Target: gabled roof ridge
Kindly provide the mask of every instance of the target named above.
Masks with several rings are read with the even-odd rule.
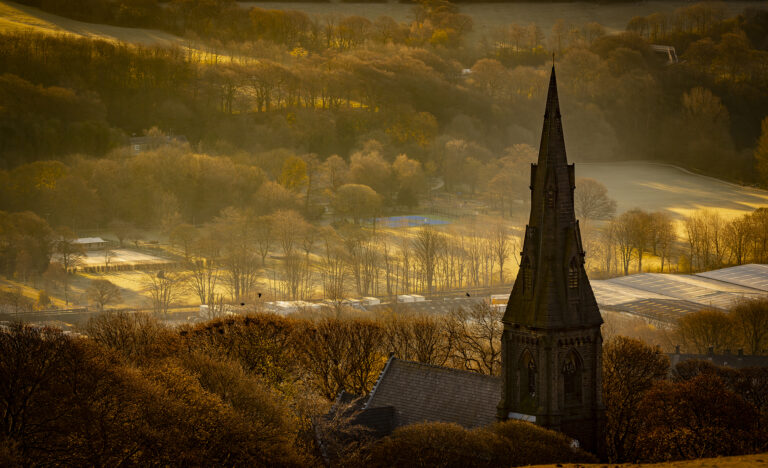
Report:
[[[450,367],[416,361],[401,359],[394,357],[390,359],[399,361],[403,363],[410,364],[418,365],[418,366],[434,368],[440,370],[444,370],[460,374],[476,376],[479,376],[491,379],[499,379],[499,376],[488,375],[473,371],[470,370],[458,369]]]
[[[363,405],[363,409],[367,409],[371,401],[372,401],[379,386],[387,372],[390,367],[391,363],[396,359],[394,355],[395,354],[391,354],[385,365],[385,366],[379,375],[376,382],[373,387],[370,394]]]

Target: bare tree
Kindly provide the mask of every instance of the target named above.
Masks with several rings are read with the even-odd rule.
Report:
[[[274,240],[274,231],[272,227],[272,217],[268,216],[261,216],[256,221],[254,225],[254,238],[256,246],[261,258],[261,262],[262,268],[265,264],[265,261]]]
[[[638,273],[642,273],[642,266],[643,256],[651,242],[651,226],[652,224],[649,213],[637,208],[627,212],[629,224],[632,235],[632,243],[635,250],[638,263]]]
[[[395,353],[398,358],[410,360],[436,365],[444,365],[451,354],[451,344],[448,338],[447,329],[444,325],[442,320],[427,316],[404,316],[392,314],[384,320],[384,340],[388,350]]]
[[[277,211],[272,216],[272,225],[275,236],[282,250],[283,255],[287,256],[294,252],[298,243],[303,237],[309,225],[300,214],[293,210]]]
[[[379,255],[378,248],[374,239],[368,236],[364,231],[358,229],[354,229],[347,232],[344,243],[348,265],[354,279],[358,294],[363,295],[368,295],[373,291],[378,274],[379,264]]]
[[[633,238],[633,233],[630,216],[626,213],[612,220],[609,226],[610,234],[610,238],[615,244],[619,253],[619,257],[623,269],[624,275],[628,275],[634,249]]]
[[[187,263],[187,267],[190,272],[188,276],[187,281],[190,287],[198,296],[201,304],[206,304],[211,306],[216,294],[216,288],[220,277],[221,259],[220,255],[221,249],[221,244],[215,233],[208,230],[197,237],[192,244],[192,256]]]
[[[747,347],[748,351],[753,355],[765,353],[768,345],[768,299],[762,298],[751,300],[746,300],[737,304],[732,308],[730,316],[734,321],[741,335],[743,344]]]
[[[59,238],[54,243],[54,249],[59,262],[63,267],[66,274],[63,277],[64,282],[65,304],[69,304],[68,296],[69,290],[69,275],[74,273],[74,269],[81,264],[82,260],[85,255],[85,251],[82,245],[75,243],[75,235],[71,230],[64,228],[59,231]]]
[[[105,269],[107,269],[108,270],[112,259],[114,255],[114,251],[109,243],[107,243],[104,248],[103,254],[104,260]]]
[[[311,271],[309,267],[307,259],[299,254],[294,252],[286,256],[283,262],[284,272],[283,280],[285,283],[289,296],[293,300],[305,298],[310,288],[308,287],[311,280]]]
[[[413,243],[413,250],[422,270],[426,284],[426,289],[430,294],[433,290],[433,283],[438,257],[443,251],[445,244],[444,236],[439,232],[430,226],[423,226],[417,233]]]
[[[241,301],[249,296],[256,283],[259,265],[254,247],[254,232],[255,218],[251,213],[228,208],[216,219],[211,227],[215,232],[215,236],[221,241],[221,261],[225,271],[225,278],[233,301]]]
[[[319,265],[324,297],[333,304],[337,314],[341,312],[341,305],[346,293],[346,287],[347,261],[345,251],[331,238],[327,236],[324,240],[324,249],[320,266]]]
[[[599,182],[593,179],[588,178],[578,179],[574,193],[574,206],[576,217],[580,219],[582,223],[586,225],[589,220],[593,220],[606,219],[612,217],[616,211],[616,201],[608,197],[607,188]]]
[[[684,226],[691,264],[691,270],[701,270],[720,267],[726,252],[727,227],[723,219],[717,211],[709,210],[701,210],[690,215],[684,219]]]
[[[749,254],[750,238],[752,232],[750,220],[750,216],[747,214],[732,220],[726,225],[724,234],[725,238],[725,242],[728,247],[729,255],[729,262],[738,265],[744,264],[747,260]]]
[[[516,247],[516,242],[510,235],[508,228],[502,224],[498,224],[492,234],[491,241],[491,248],[499,265],[499,281],[502,285],[504,282],[504,264],[511,253]]]
[[[467,309],[459,308],[452,311],[446,321],[447,332],[452,352],[452,358],[456,367],[462,368],[489,375],[497,375],[501,368],[501,338],[503,331],[502,320],[503,312],[499,309],[491,307],[487,302],[481,302]]]
[[[670,258],[671,252],[677,238],[674,225],[670,216],[664,212],[655,212],[650,214],[650,226],[652,247],[654,255],[659,255],[661,263],[661,271],[663,272],[665,264]]]
[[[110,303],[120,301],[122,297],[121,292],[119,287],[108,280],[104,279],[94,279],[91,282],[87,292],[88,296],[97,306],[100,311],[103,311],[105,306]]]
[[[170,306],[176,302],[183,293],[184,275],[178,272],[169,270],[161,270],[156,272],[147,272],[144,276],[144,288],[151,300],[152,306],[156,315],[167,316]]]

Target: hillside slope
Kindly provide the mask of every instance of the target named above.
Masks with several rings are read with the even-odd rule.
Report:
[[[62,34],[134,43],[145,45],[159,45],[164,46],[181,45],[186,41],[177,36],[158,30],[122,27],[82,22],[47,13],[36,8],[27,6],[4,0],[0,0],[0,31],[26,31],[51,34]]]

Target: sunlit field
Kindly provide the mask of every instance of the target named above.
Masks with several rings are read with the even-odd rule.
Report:
[[[102,24],[87,23],[66,18],[45,12],[35,8],[7,1],[0,1],[0,31],[20,31],[53,34],[61,34],[94,38],[94,39],[113,40],[136,43],[146,45],[160,45],[165,46],[182,45],[183,39],[161,31],[137,28],[120,27]]]
[[[166,32],[150,29],[124,27],[78,21],[42,11],[36,8],[7,1],[0,1],[0,32],[45,34],[87,38],[99,40],[122,42],[144,46],[179,47],[185,50],[191,58],[205,64],[214,64],[224,61],[236,60],[217,48],[207,47],[189,39],[182,38]],[[243,60],[240,56],[237,60]]]
[[[640,162],[621,162],[617,163],[576,163],[576,177],[592,178],[604,184],[608,189],[609,196],[617,201],[617,213],[636,208],[647,210],[664,210],[679,219],[701,209],[715,209],[724,217],[729,219],[768,206],[768,192],[757,188],[741,186],[706,176],[696,174],[680,168],[668,165]]]

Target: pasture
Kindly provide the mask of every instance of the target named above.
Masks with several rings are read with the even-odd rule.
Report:
[[[0,1],[0,31],[23,32],[31,32],[47,34],[58,34],[79,36],[105,40],[127,42],[145,45],[159,45],[163,46],[182,45],[183,39],[168,33],[156,30],[113,26],[102,24],[87,23],[66,18],[42,11],[36,8],[7,1]]]
[[[756,188],[740,186],[710,177],[695,174],[677,167],[646,162],[626,162],[602,163],[576,163],[576,178],[592,178],[602,183],[607,187],[609,196],[617,201],[617,213],[636,208],[652,211],[662,210],[679,219],[701,209],[715,209],[728,219],[753,211],[757,208],[768,207],[768,192]]]

